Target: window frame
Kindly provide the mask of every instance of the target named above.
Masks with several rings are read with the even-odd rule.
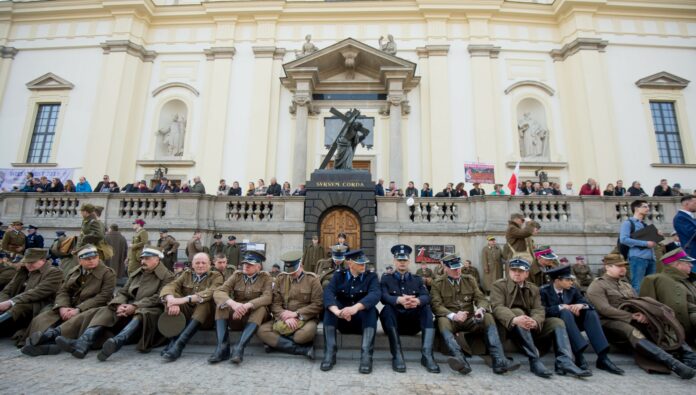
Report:
[[[61,111],[61,102],[53,103],[37,103],[36,108],[29,145],[27,151],[25,163],[38,164],[45,164],[50,161],[52,152],[55,144],[56,130]],[[41,126],[42,107],[49,107],[45,126]],[[44,137],[41,142],[36,141],[42,136]],[[50,143],[47,142],[50,135]],[[37,149],[36,145],[42,145]],[[57,107],[56,112],[52,109]],[[34,152],[39,152],[35,156]]]

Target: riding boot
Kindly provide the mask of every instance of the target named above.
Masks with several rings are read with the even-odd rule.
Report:
[[[28,340],[28,343],[33,346],[36,346],[48,343],[54,342],[56,337],[61,335],[61,331],[60,327],[56,327],[54,328],[49,328],[43,332],[38,331],[31,334]]]
[[[392,369],[397,372],[401,373],[406,371],[406,367],[403,354],[399,336],[397,329],[394,326],[385,330],[388,337],[390,349],[392,356]]]
[[[311,360],[314,358],[314,352],[312,343],[305,345],[299,345],[292,340],[284,336],[280,336],[277,345],[273,348],[280,351],[293,355],[302,355],[306,357]]]
[[[375,335],[375,328],[369,327],[363,330],[362,338],[361,351],[359,370],[360,373],[367,374],[371,373],[372,369],[374,347]]]
[[[625,372],[614,364],[608,357],[608,347],[607,350],[601,352],[597,354],[596,368],[606,371],[613,374],[619,375],[623,375]]]
[[[503,374],[507,372],[517,370],[520,366],[520,364],[513,361],[508,360],[504,352],[497,329],[495,325],[490,325],[485,328],[485,334],[484,339],[488,348],[489,353],[492,359],[492,369],[495,374]]]
[[[243,330],[239,340],[232,350],[231,362],[237,364],[241,363],[243,359],[244,350],[250,341],[257,329],[258,325],[251,323],[247,323]]]
[[[229,359],[230,355],[229,335],[228,324],[228,319],[219,319],[215,321],[216,327],[217,342],[217,346],[215,351],[208,359],[208,363],[216,363],[225,360]]]
[[[593,375],[590,371],[581,369],[574,364],[572,358],[572,352],[568,336],[565,327],[557,327],[554,329],[555,349],[556,360],[555,363],[555,370],[556,374],[561,375],[569,374],[576,377],[588,377]]]
[[[428,372],[435,373],[440,373],[440,368],[434,359],[433,354],[433,346],[435,335],[435,328],[427,328],[422,330],[422,350],[421,365],[425,367]]]
[[[465,358],[460,346],[451,331],[446,330],[442,330],[442,336],[449,351],[452,356],[448,360],[448,364],[450,368],[464,375],[469,374],[472,370]]]
[[[58,354],[62,350],[55,344],[46,344],[35,346],[28,344],[21,348],[21,352],[26,355],[34,357],[34,356],[47,355],[54,355]]]
[[[525,330],[517,326],[513,326],[513,332],[517,334],[517,340],[522,351],[529,359],[530,369],[532,373],[539,377],[546,378],[550,378],[553,374],[549,371],[548,371],[541,361],[539,352],[534,343],[533,337],[530,331]]]
[[[682,343],[678,351],[679,355],[679,360],[686,365],[692,369],[696,369],[696,354],[687,343]]]
[[[71,353],[74,358],[83,359],[96,339],[101,333],[104,327],[102,326],[94,326],[86,329],[84,333],[79,338],[74,340],[59,336],[56,339],[56,344],[64,351]]]
[[[640,339],[636,345],[636,348],[653,359],[663,364],[683,379],[691,379],[696,375],[696,371],[678,360],[652,342],[646,339]]]
[[[101,351],[98,353],[97,357],[100,361],[104,361],[110,357],[113,354],[119,351],[120,349],[142,326],[141,320],[137,318],[132,318],[128,324],[115,336],[107,340],[102,347]]]
[[[324,338],[324,355],[320,367],[321,371],[327,371],[331,370],[336,363],[337,344],[336,337],[336,328],[332,326],[326,326],[323,328]]]
[[[164,360],[169,361],[173,361],[179,358],[184,348],[193,335],[196,333],[201,323],[196,320],[191,320],[178,337],[172,346],[162,356]]]

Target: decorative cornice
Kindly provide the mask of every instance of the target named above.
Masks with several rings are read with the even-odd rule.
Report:
[[[664,89],[683,89],[687,87],[690,81],[665,71],[664,71],[648,76],[636,81],[636,85],[641,88]]]
[[[608,41],[597,38],[578,38],[573,41],[565,45],[560,49],[550,51],[550,55],[554,61],[563,61],[567,58],[582,50],[592,50],[601,52],[605,52],[605,49],[608,44]]]
[[[498,58],[501,48],[501,47],[496,46],[489,44],[483,44],[475,45],[477,44],[472,44],[467,47],[468,52],[469,52],[471,57],[481,57]]]
[[[236,47],[212,47],[204,50],[205,55],[207,60],[226,59],[232,59],[236,53]]]
[[[553,96],[555,94],[555,90],[549,86],[541,82],[532,80],[526,80],[522,81],[519,81],[509,86],[504,92],[507,95],[512,91],[520,87],[527,86],[535,87],[540,89],[547,93],[549,96]]]
[[[256,58],[272,58],[276,55],[275,54],[277,48],[274,46],[253,46],[252,49],[254,54]]]
[[[18,53],[18,49],[17,49],[13,47],[0,46],[0,58],[14,59],[15,55]]]
[[[27,83],[26,85],[29,90],[39,91],[48,90],[70,90],[74,88],[74,84],[52,73],[47,73]]]
[[[447,56],[449,51],[450,45],[427,45],[424,47],[416,47],[416,51],[419,58],[426,58],[432,56]]]
[[[139,58],[142,62],[153,62],[157,55],[156,51],[146,50],[143,46],[134,43],[129,40],[109,40],[100,44],[104,54],[123,52]]]
[[[174,88],[176,87],[183,88],[192,92],[195,96],[199,96],[200,95],[199,91],[195,89],[195,88],[188,84],[180,82],[173,82],[162,85],[154,90],[153,90],[152,94],[153,98],[163,91],[170,88]]]

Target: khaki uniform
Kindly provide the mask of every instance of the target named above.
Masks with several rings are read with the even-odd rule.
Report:
[[[468,268],[462,267],[461,272],[463,275],[467,275],[471,276],[475,279],[478,286],[480,289],[481,285],[480,274],[476,268],[472,266]]]
[[[203,246],[200,240],[197,240],[191,239],[187,244],[186,252],[188,260],[192,262],[194,255],[200,252],[208,252],[208,248]]]
[[[110,253],[113,254],[110,246],[105,242],[105,228],[103,223],[97,219],[95,215],[93,214],[82,220],[81,232],[77,244],[78,248],[86,244],[92,244],[97,247],[100,258],[100,260],[105,261],[106,257],[105,250],[111,250]]]
[[[164,254],[164,258],[162,261],[169,271],[173,271],[173,266],[177,259],[177,255],[180,244],[173,236],[167,235],[166,237],[158,239],[157,246]]]
[[[129,277],[133,273],[140,268],[140,255],[144,247],[148,242],[148,232],[144,229],[140,229],[133,235],[132,242],[131,246],[129,247],[128,270]]]
[[[224,253],[227,257],[228,265],[229,265],[236,270],[241,269],[240,265],[241,253],[241,248],[237,245],[232,245],[228,244],[225,246]],[[225,279],[229,278],[225,275]]]
[[[214,292],[214,299],[216,307],[215,319],[228,319],[231,330],[241,330],[245,325],[248,322],[261,326],[268,317],[268,308],[272,302],[272,277],[266,272],[261,271],[256,274],[254,278],[247,278],[241,271],[237,271],[218,288]],[[239,303],[251,303],[253,307],[252,311],[248,313],[240,320],[233,320],[233,311],[224,305],[226,301],[230,298]],[[221,310],[220,306],[224,306]]]
[[[615,342],[617,341],[622,342],[629,341],[632,345],[644,338],[643,334],[631,324],[632,318],[632,313],[618,308],[621,303],[627,300],[636,298],[636,295],[630,283],[623,280],[615,279],[605,275],[596,279],[588,288],[587,298],[599,314],[602,326],[608,339]]]
[[[572,273],[576,278],[575,282],[578,288],[584,293],[586,293],[589,286],[594,278],[594,277],[588,264],[579,264],[575,263],[571,268]]]
[[[428,268],[427,267],[424,271],[421,267],[416,272],[415,274],[423,278],[424,283],[428,289],[429,290],[431,289],[432,283],[435,279],[435,274],[432,269]]]
[[[309,272],[304,272],[299,279],[293,279],[290,274],[282,273],[277,277],[273,295],[271,309],[274,319],[266,322],[259,328],[257,335],[263,342],[273,347],[277,345],[280,334],[272,329],[275,321],[280,321],[280,315],[285,310],[296,312],[303,323],[302,327],[298,329],[289,337],[296,343],[301,345],[313,342],[316,332],[319,315],[323,308],[323,290],[316,274]]]
[[[222,274],[223,278],[223,282],[230,278],[235,272],[236,270],[236,268],[228,263],[228,264],[224,271],[223,272],[219,272]]]
[[[640,297],[650,297],[668,306],[674,310],[675,315],[685,330],[686,338],[696,342],[696,286],[690,280],[688,275],[669,265],[665,265],[662,273],[646,276],[641,285],[640,292]]]
[[[437,324],[440,331],[448,331],[454,333],[461,332],[468,333],[481,331],[486,326],[494,324],[494,319],[490,313],[485,313],[483,322],[475,322],[473,317],[474,313],[477,308],[483,308],[490,312],[490,306],[488,301],[480,289],[474,277],[467,275],[462,275],[458,281],[453,281],[446,276],[442,276],[433,281],[431,292],[431,301],[433,312],[437,318]],[[465,311],[470,314],[468,319],[464,322],[456,322],[451,320],[446,316],[452,313],[455,314],[460,311]]]
[[[82,273],[80,265],[72,269],[58,292],[52,310],[46,311],[40,314],[33,319],[25,335],[28,336],[37,331],[43,332],[59,323],[62,335],[69,338],[76,338],[81,330],[79,325],[82,321],[79,316],[93,309],[104,306],[112,299],[116,283],[116,276],[113,270],[108,267],[101,261],[98,266],[88,273]],[[78,308],[80,313],[67,321],[63,323],[58,310],[63,307]]]
[[[9,253],[13,256],[16,254],[23,254],[25,249],[26,242],[26,238],[25,234],[20,231],[12,230],[5,231],[5,233],[2,239],[2,250],[3,250]]]
[[[504,248],[504,258],[509,260],[513,256],[523,254],[530,258],[533,258],[533,242],[532,245],[526,240],[532,237],[534,228],[532,227],[530,222],[526,223],[524,227],[520,227],[517,223],[510,221],[505,235],[507,244]]]
[[[187,320],[193,319],[201,323],[203,329],[211,328],[213,325],[213,321],[215,306],[212,300],[214,290],[218,287],[223,284],[223,275],[217,271],[213,270],[209,271],[204,279],[198,282],[194,281],[194,272],[190,269],[185,269],[176,279],[163,287],[160,293],[160,297],[164,299],[165,296],[171,295],[177,298],[196,295],[202,299],[199,303],[193,302],[179,305],[181,313],[185,316]]]
[[[219,254],[224,254],[225,252],[225,247],[226,247],[222,242],[216,243],[218,242],[213,242],[215,243],[212,243],[209,249],[209,254],[211,258],[212,261],[216,255]]]
[[[5,287],[10,282],[17,272],[17,269],[9,263],[0,263],[0,291],[2,291]]]
[[[316,274],[318,275],[321,284],[324,290],[331,280],[332,277],[337,268],[332,258],[325,258],[327,259],[322,259],[317,262]]]
[[[482,264],[484,275],[484,279],[483,286],[486,291],[490,292],[493,283],[503,277],[504,268],[502,254],[502,249],[497,244],[492,246],[487,245],[483,247],[482,254]]]
[[[320,244],[315,245],[311,244],[305,247],[302,258],[302,262],[304,270],[310,272],[316,273],[318,261],[322,259],[326,256],[324,249]]]

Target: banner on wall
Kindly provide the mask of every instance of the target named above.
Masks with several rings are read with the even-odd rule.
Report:
[[[455,245],[415,245],[415,250],[416,254],[415,261],[417,263],[439,263],[440,259],[446,255],[453,254],[455,251]]]
[[[15,186],[19,190],[25,185],[26,181],[25,177],[27,173],[32,172],[35,178],[45,176],[50,180],[55,177],[59,178],[63,183],[68,179],[72,179],[75,169],[76,168],[41,168],[37,169],[27,168],[8,168],[4,169],[0,169],[0,192],[12,191]]]
[[[490,164],[476,163],[465,163],[464,167],[465,173],[465,182],[470,183],[495,184],[494,165]]]

